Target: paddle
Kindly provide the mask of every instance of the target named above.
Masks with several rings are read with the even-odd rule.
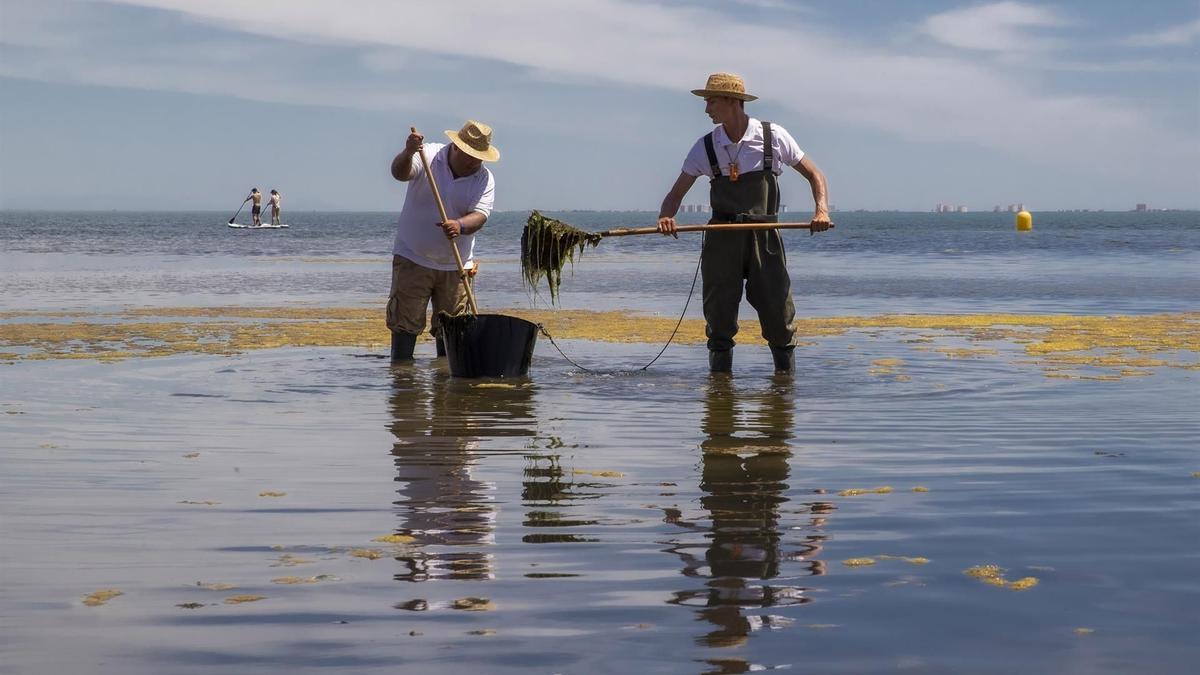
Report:
[[[449,220],[441,195],[433,175],[422,145],[419,149],[420,158],[438,207],[442,223]],[[472,314],[478,314],[477,306],[460,253],[456,244],[453,240],[449,240],[458,267],[460,278],[466,292],[470,309]],[[411,127],[411,133],[418,133],[415,127]]]
[[[237,211],[234,216],[229,219],[228,224],[233,224],[236,218],[240,213],[245,204],[250,201],[251,197],[247,197],[242,203]]]

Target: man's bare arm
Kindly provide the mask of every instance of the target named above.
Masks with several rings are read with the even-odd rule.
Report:
[[[394,158],[391,167],[391,174],[397,181],[406,182],[412,178],[412,159],[414,154],[418,152],[423,142],[423,135],[416,133],[412,133],[407,137],[405,149]]]
[[[487,219],[486,215],[478,211],[473,211],[458,218],[449,220],[444,223],[439,224],[448,238],[453,239],[460,235],[466,235],[473,234],[482,229]]]
[[[665,197],[660,208],[657,224],[659,231],[666,235],[677,236],[675,217],[684,198],[694,183],[697,177],[682,171],[676,181]]]
[[[827,189],[826,180],[822,172],[806,155],[792,167],[798,172],[810,183],[815,207],[814,215],[812,219],[813,226],[809,232],[823,231],[827,229],[830,222],[827,201]]]

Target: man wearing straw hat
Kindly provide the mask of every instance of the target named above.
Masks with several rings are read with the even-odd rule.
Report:
[[[676,235],[675,216],[685,195],[701,174],[710,177],[711,224],[743,222],[778,222],[779,189],[778,178],[785,166],[791,166],[809,181],[816,209],[809,230],[813,233],[830,228],[825,178],[782,126],[748,117],[744,109],[745,102],[758,98],[747,93],[741,76],[718,72],[709,77],[704,88],[691,91],[705,100],[705,111],[717,126],[693,145],[676,181],[662,202],[657,226],[663,234]],[[706,232],[702,252],[703,302],[711,372],[729,372],[732,368],[732,351],[743,284],[750,304],[757,310],[763,335],[770,347],[776,371],[791,372],[794,367],[794,308],[782,239],[777,229]]]
[[[448,220],[442,221],[436,200],[417,155],[425,137],[415,132],[409,135],[404,148],[393,160],[390,171],[396,180],[409,183],[394,239],[391,287],[387,304],[386,321],[391,333],[391,358],[392,362],[412,360],[416,339],[425,327],[427,307],[432,300],[433,316],[431,331],[437,341],[437,356],[444,356],[438,313],[460,314],[467,308],[467,296],[452,249],[447,239],[457,247],[465,269],[471,272],[475,265],[473,258],[474,235],[484,226],[494,204],[494,176],[482,163],[498,161],[500,151],[491,144],[492,130],[488,125],[469,119],[459,131],[446,130],[451,144],[426,144],[431,172],[443,199]]]

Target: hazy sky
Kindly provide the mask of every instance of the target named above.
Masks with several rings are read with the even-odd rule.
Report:
[[[1071,0],[1052,2],[697,0],[322,1],[312,0],[0,0],[0,208],[232,209],[252,186],[280,189],[290,209],[398,210],[404,192],[387,171],[412,124],[435,140],[470,116],[492,124],[503,156],[495,168],[498,209],[657,209],[693,141],[711,128],[700,99],[689,94],[715,70],[737,71],[760,100],[747,106],[752,115],[784,125],[828,176],[832,203],[842,209],[929,209],[941,201],[982,209],[1020,201],[1033,208],[1200,207],[1200,4],[1193,0]],[[793,171],[784,183],[784,200],[794,211],[812,208],[807,184]],[[686,203],[706,201],[706,183],[699,180]]]

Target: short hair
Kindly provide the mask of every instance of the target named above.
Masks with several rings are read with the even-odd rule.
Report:
[[[251,191],[252,193],[254,192],[258,192],[258,188],[257,187],[253,187]]]
[[[271,189],[271,194],[278,194],[276,190],[275,189]]]

